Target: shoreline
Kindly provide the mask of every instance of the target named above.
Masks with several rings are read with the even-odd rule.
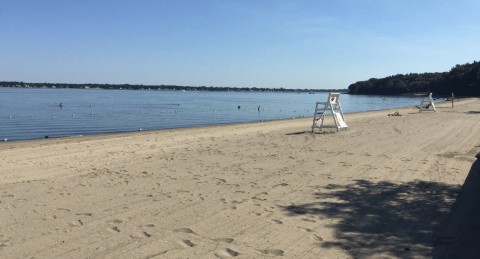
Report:
[[[0,141],[0,145],[7,143],[19,142],[28,141],[54,140],[69,138],[76,138],[96,136],[104,136],[122,134],[132,134],[137,133],[158,132],[181,129],[189,129],[209,127],[224,126],[240,124],[251,124],[267,122],[280,121],[296,120],[309,119],[313,121],[313,115],[308,117],[304,117],[279,119],[258,121],[245,122],[241,122],[221,124],[217,124],[201,126],[197,126],[176,128],[165,129],[145,130],[140,131],[120,132],[105,133],[101,134],[83,135],[72,136],[56,137],[42,138],[21,140],[7,141]],[[344,113],[346,115],[352,114],[365,113],[379,111],[388,111],[401,109],[412,108],[417,108],[414,106],[404,106],[404,107],[374,110]],[[435,103],[436,105],[445,103],[450,101],[443,101],[441,102]]]
[[[450,217],[449,213],[480,149],[479,98],[469,98],[458,101],[452,109],[449,102],[436,103],[437,112],[418,112],[416,106],[345,114],[348,130],[328,129],[311,133],[312,117],[173,129],[6,142],[0,145],[0,223],[0,257],[79,258],[258,258],[281,256],[288,258],[431,258],[436,232],[445,223],[451,228],[460,217]],[[386,116],[397,111],[403,116]]]

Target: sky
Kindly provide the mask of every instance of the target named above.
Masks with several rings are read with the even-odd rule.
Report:
[[[152,1],[56,0],[0,0],[0,81],[21,81],[25,82],[165,85],[305,89],[344,89],[354,82],[400,74],[450,71],[453,66],[480,60],[480,1],[399,0],[363,1],[301,0],[294,1],[270,0],[160,0]]]

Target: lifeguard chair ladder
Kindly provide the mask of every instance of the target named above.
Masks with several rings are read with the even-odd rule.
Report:
[[[338,133],[340,130],[340,128],[344,128],[348,130],[341,107],[339,99],[341,93],[329,93],[329,96],[327,102],[317,102],[316,105],[313,122],[312,131],[313,132],[315,128],[319,128],[320,130],[323,128],[336,128]],[[335,125],[324,125],[325,117],[327,112],[331,112]],[[337,110],[340,112],[335,112]]]
[[[422,99],[419,109],[420,107],[419,113],[423,111],[434,111],[435,113],[436,109],[433,101],[432,94],[433,93],[428,93],[430,94],[426,96]],[[432,108],[434,109],[431,109]]]

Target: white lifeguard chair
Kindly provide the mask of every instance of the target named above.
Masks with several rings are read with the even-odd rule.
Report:
[[[436,111],[436,110],[432,97],[432,93],[428,93],[430,94],[428,95],[423,98],[419,107],[419,112],[426,111]]]
[[[327,102],[317,102],[316,105],[314,117],[313,121],[312,132],[313,132],[315,128],[319,128],[320,130],[323,128],[336,128],[338,133],[340,130],[340,128],[344,128],[348,130],[341,107],[339,99],[341,93],[329,93],[329,96]],[[325,117],[327,112],[331,112],[333,119],[335,125],[325,125]],[[334,111],[338,110],[338,112]]]

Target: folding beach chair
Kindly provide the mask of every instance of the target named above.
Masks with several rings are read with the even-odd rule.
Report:
[[[329,93],[329,96],[327,102],[317,102],[316,105],[314,117],[313,121],[312,132],[313,132],[315,128],[319,128],[320,130],[323,128],[336,128],[338,133],[340,128],[344,128],[348,130],[341,107],[339,99],[341,93]],[[325,125],[325,116],[327,112],[331,112],[333,119],[335,125]],[[338,110],[338,112],[334,111]]]
[[[419,112],[426,111],[436,111],[436,110],[432,97],[432,93],[428,93],[430,94],[428,95],[423,98],[419,107]]]

